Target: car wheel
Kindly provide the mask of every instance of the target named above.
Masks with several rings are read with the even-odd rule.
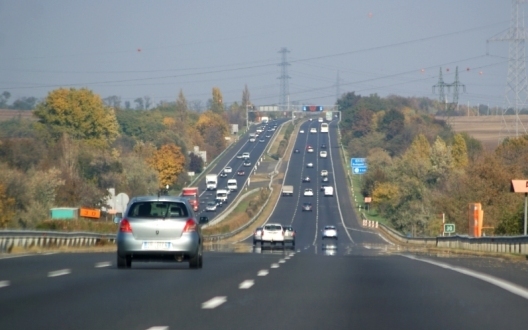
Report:
[[[117,256],[117,266],[120,270],[121,269],[127,268],[127,261],[126,257],[122,257],[118,255]]]
[[[197,253],[189,260],[189,267],[192,269],[196,269],[201,268],[202,258],[202,249],[201,245],[198,249]]]

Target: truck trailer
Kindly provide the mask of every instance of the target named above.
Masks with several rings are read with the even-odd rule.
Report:
[[[293,185],[283,185],[282,190],[282,196],[292,196],[293,194]]]
[[[215,174],[207,174],[206,177],[206,189],[209,190],[216,190],[217,188],[218,180],[218,176]]]

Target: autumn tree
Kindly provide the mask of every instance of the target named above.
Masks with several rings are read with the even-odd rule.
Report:
[[[451,153],[454,167],[458,169],[462,169],[468,167],[468,159],[467,148],[466,143],[463,137],[459,134],[455,134],[453,139],[453,143],[451,149]]]
[[[221,152],[225,147],[225,136],[228,136],[229,132],[229,126],[225,119],[223,115],[215,113],[211,111],[208,111],[202,114],[201,114],[196,125],[196,128],[200,133],[206,145],[206,151],[208,152],[209,156],[213,158]]]
[[[159,187],[162,188],[168,185],[173,185],[177,180],[179,175],[183,172],[185,164],[185,157],[181,151],[181,148],[174,144],[169,144],[167,145],[163,145],[161,148],[154,152],[151,158],[147,159],[148,164],[158,173],[158,179]]]
[[[223,102],[223,97],[221,92],[219,88],[215,87],[212,90],[212,98],[210,106],[210,110],[215,113],[219,114],[223,114],[225,110],[225,108]]]
[[[15,214],[14,209],[15,202],[14,198],[7,196],[5,187],[0,183],[0,228],[6,228],[9,223],[14,215]]]
[[[118,135],[119,126],[113,109],[106,106],[98,95],[87,89],[68,89],[62,88],[50,92],[44,101],[37,106],[34,112],[35,116],[39,119],[39,127],[56,142],[63,134],[67,134],[76,140],[81,140],[98,147],[108,147],[115,139]]]

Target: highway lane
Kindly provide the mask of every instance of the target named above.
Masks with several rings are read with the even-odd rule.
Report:
[[[252,249],[249,243],[238,249],[248,253],[205,252],[203,270],[189,270],[188,264],[134,263],[130,270],[117,270],[115,263],[115,253],[61,254],[30,256],[0,260],[0,285],[0,309],[0,329],[155,329],[270,329],[311,329],[316,328],[333,329],[424,328],[431,329],[462,328],[497,329],[524,329],[528,323],[528,263],[497,259],[401,252],[394,250],[373,232],[361,228],[352,211],[344,170],[339,159],[334,122],[328,135],[308,133],[313,121],[302,124],[307,133],[298,135],[295,145],[302,152],[292,155],[284,183],[296,185],[294,197],[281,197],[269,221],[293,224],[298,232],[296,249]],[[319,229],[326,224],[340,225],[337,249],[323,250]],[[319,192],[320,169],[327,169],[338,195],[324,198]],[[316,208],[313,213],[301,212],[300,203],[310,198]],[[328,159],[319,159],[318,152],[323,141],[327,141]],[[300,189],[311,185],[316,193],[315,197],[303,197]],[[302,176],[308,174],[315,180],[309,184],[302,184]],[[313,154],[304,153],[307,143],[316,148]],[[305,165],[309,161],[314,161],[314,169],[307,169]],[[344,227],[348,228],[349,238]]]

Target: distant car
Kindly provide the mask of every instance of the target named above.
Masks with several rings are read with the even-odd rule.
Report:
[[[301,134],[305,133],[304,130],[300,130],[299,133]]]
[[[305,176],[307,177],[303,178],[303,182],[311,182],[311,180],[309,176]]]
[[[226,166],[223,171],[226,173],[232,173],[232,168],[228,166]]]
[[[229,175],[225,172],[221,172],[219,176],[222,177],[226,177]]]
[[[244,159],[248,159],[250,158],[250,154],[249,152],[245,152],[242,154],[242,158]]]
[[[243,158],[243,154],[237,154],[236,158],[238,159],[242,159]]]
[[[308,154],[309,153],[313,153],[314,151],[314,150],[310,145],[307,149]]]
[[[265,142],[265,139],[260,139],[259,142],[261,143]]]
[[[324,189],[329,185],[324,184],[322,186],[321,184],[320,190],[322,191],[326,190]]]
[[[311,162],[309,163],[307,163],[306,167],[309,168],[313,168],[314,164]]]
[[[268,134],[269,135],[264,136],[267,138],[270,138],[272,136]]]
[[[317,128],[311,128],[310,131],[310,133],[317,133]]]
[[[313,121],[313,118],[309,118],[309,121]]]
[[[243,170],[239,170],[238,172],[237,170],[237,175],[240,176],[244,176],[245,175],[245,171]]]
[[[318,120],[319,123],[322,123],[323,122],[323,118],[321,117],[319,117]]]
[[[253,235],[253,245],[257,245],[256,244],[261,242],[263,229],[262,227],[257,227]]]
[[[300,153],[300,150],[299,149],[295,149],[294,152],[295,153]]]
[[[118,231],[116,236],[117,256],[117,269],[131,268],[133,261],[156,261],[189,262],[190,268],[202,268],[203,262],[203,238],[199,220],[195,218],[192,208],[187,198],[164,195],[159,196],[141,196],[135,197],[130,200],[122,217],[116,217],[114,221],[118,224]]]
[[[282,246],[284,246],[284,232],[283,228],[281,224],[271,223],[267,223],[269,224],[264,225],[261,239],[261,246],[266,242],[270,243],[270,244],[274,245],[278,242],[282,243]]]
[[[251,162],[246,160],[246,161],[243,162],[243,166],[248,167],[252,166],[251,165]]]
[[[285,243],[289,243],[293,246],[295,246],[295,237],[296,233],[293,227],[291,226],[283,226],[284,237],[284,241]]]
[[[326,170],[321,170],[321,176],[322,176],[325,177],[323,176],[328,176],[328,171]]]
[[[213,212],[217,210],[217,203],[213,201],[209,201],[208,203],[207,201],[206,207],[206,211],[208,211]]]
[[[334,226],[329,225],[324,227],[323,232],[322,238],[323,240],[328,238],[333,239],[338,239],[337,232],[337,230],[335,226]]]
[[[303,195],[306,196],[314,196],[313,190],[310,188],[306,188],[304,191]]]
[[[308,202],[304,202],[306,203],[303,203],[302,208],[303,213],[304,211],[308,211],[312,212],[313,211],[312,208],[312,203]]]
[[[328,176],[324,176],[323,178],[322,176],[322,182],[329,182],[329,180]]]
[[[322,152],[321,150],[319,154],[320,158],[327,158],[327,152],[323,150]]]
[[[252,138],[249,139],[249,142],[255,142],[256,140],[256,139],[252,137]]]
[[[321,148],[324,149],[326,148],[326,144],[321,144]]]

